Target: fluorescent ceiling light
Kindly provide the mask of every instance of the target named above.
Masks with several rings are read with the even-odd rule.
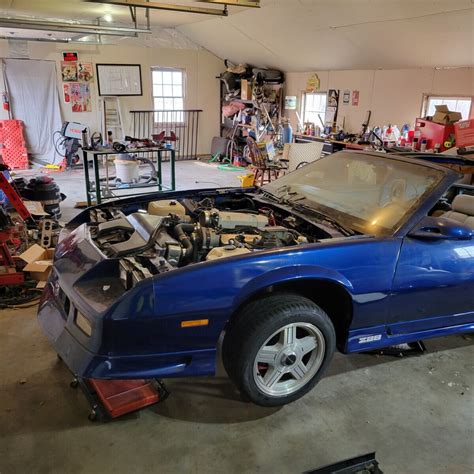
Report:
[[[101,25],[82,24],[77,22],[59,21],[54,21],[35,19],[30,19],[18,17],[0,17],[0,27],[7,28],[11,28],[37,30],[80,33],[89,34],[111,35],[120,36],[127,36],[134,35],[138,33],[151,33],[150,29],[142,29],[130,27],[124,27]]]

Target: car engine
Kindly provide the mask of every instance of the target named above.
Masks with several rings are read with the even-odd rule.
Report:
[[[277,215],[275,211],[267,207],[259,208],[249,197],[245,203],[239,202],[225,203],[219,206],[213,199],[207,198],[199,203],[190,199],[181,201],[152,201],[144,208],[126,215],[120,209],[103,209],[91,210],[91,221],[89,225],[91,239],[95,244],[108,258],[120,259],[120,274],[126,288],[132,287],[136,282],[153,275],[191,264],[239,255],[262,250],[290,246],[295,246],[317,240],[313,236],[305,234],[297,230],[297,222],[294,217]],[[244,205],[244,209],[236,210],[231,208]]]

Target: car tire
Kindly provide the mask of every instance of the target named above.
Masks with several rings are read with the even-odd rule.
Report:
[[[266,296],[247,304],[236,316],[227,329],[223,344],[223,362],[229,376],[239,389],[245,398],[261,406],[278,406],[287,404],[300,398],[313,388],[323,375],[329,364],[335,351],[336,339],[334,327],[327,314],[315,302],[296,294],[280,293]]]

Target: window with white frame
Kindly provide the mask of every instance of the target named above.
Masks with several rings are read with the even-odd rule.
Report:
[[[457,112],[461,113],[463,120],[469,119],[471,107],[472,97],[464,97],[448,96],[444,97],[434,96],[425,96],[424,116],[433,116],[436,110],[435,107],[437,105],[446,105],[450,111]]]
[[[325,117],[327,97],[327,93],[305,93],[303,103],[303,122],[309,122],[313,123],[317,126],[321,127],[321,120],[324,125],[325,121]]]
[[[185,91],[185,75],[183,70],[166,68],[152,68],[152,81],[153,103],[154,109],[158,111],[164,111],[155,113],[155,122],[163,123],[164,122],[183,122],[183,115]]]

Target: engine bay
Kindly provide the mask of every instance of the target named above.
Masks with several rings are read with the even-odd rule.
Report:
[[[157,274],[188,265],[264,250],[313,243],[332,236],[322,229],[291,213],[246,195],[221,197],[187,198],[175,200],[159,200],[146,203],[139,209],[128,214],[121,209],[113,206],[90,210],[89,232],[92,242],[109,258],[118,259],[120,263],[120,276],[126,288],[131,288],[139,281]]]

